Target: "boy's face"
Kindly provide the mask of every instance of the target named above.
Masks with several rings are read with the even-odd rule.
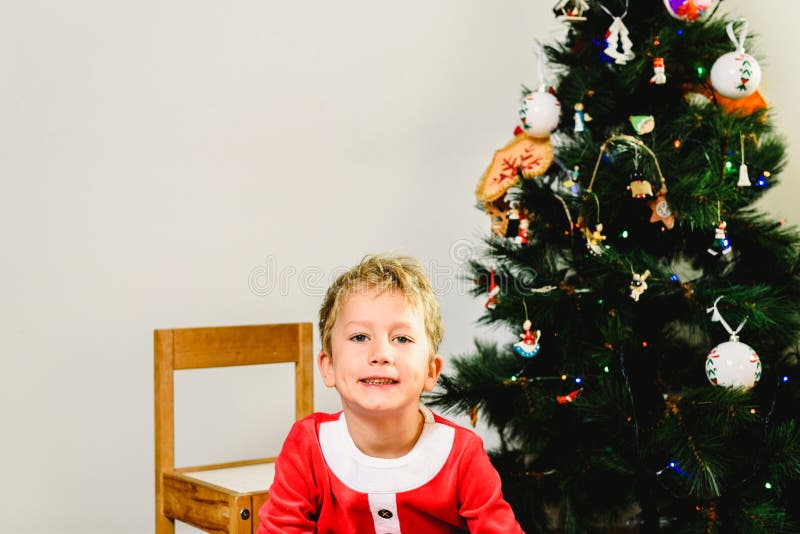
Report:
[[[442,356],[429,357],[429,346],[425,328],[425,318],[420,307],[407,304],[402,294],[396,291],[386,291],[379,295],[373,288],[356,291],[345,299],[331,332],[331,354],[321,351],[318,357],[318,363],[325,385],[336,388],[340,395],[345,412],[364,416],[397,414],[417,409],[422,391],[432,391],[442,368]]]

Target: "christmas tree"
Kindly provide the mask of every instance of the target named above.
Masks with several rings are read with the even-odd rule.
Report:
[[[508,346],[476,340],[476,353],[457,357],[431,401],[446,411],[468,413],[499,434],[499,447],[490,453],[504,481],[504,491],[525,531],[597,532],[621,523],[627,512],[634,516],[629,528],[643,532],[799,532],[800,518],[800,400],[797,356],[800,333],[800,232],[754,207],[766,190],[778,187],[786,150],[759,89],[761,73],[746,21],[729,19],[713,0],[561,0],[553,10],[570,28],[563,41],[544,47],[539,70],[540,87],[524,91],[514,140],[497,152],[476,190],[480,206],[491,218],[485,256],[471,264],[478,294],[487,309],[481,321],[510,329]],[[545,60],[553,78],[545,80]]]

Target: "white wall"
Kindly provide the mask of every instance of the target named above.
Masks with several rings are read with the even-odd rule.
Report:
[[[534,39],[549,40],[559,32],[547,1],[416,0],[394,3],[357,0],[298,2],[136,1],[132,2],[28,0],[4,5],[0,26],[0,239],[2,245],[0,313],[0,412],[4,429],[0,443],[0,532],[147,533],[153,525],[153,480],[152,329],[166,327],[313,320],[329,275],[371,252],[397,250],[421,257],[439,288],[448,333],[441,351],[447,356],[469,350],[483,302],[467,296],[460,255],[489,225],[474,207],[473,190],[493,151],[510,139],[520,83],[535,84]],[[790,38],[794,29],[779,0],[728,0],[761,34],[759,50],[767,58],[763,86],[791,146],[785,185],[764,202],[782,218],[795,216],[800,162],[797,104],[793,98],[799,79]],[[276,453],[288,423],[280,416],[253,424],[258,412],[240,409],[241,417],[227,417],[209,401],[207,373],[181,378],[178,391],[207,404],[199,418],[191,418],[179,404],[178,460],[187,464],[225,459],[227,450],[256,457]],[[268,377],[240,375],[243,387],[225,404],[270,405]],[[336,396],[317,387],[316,407],[337,410]]]

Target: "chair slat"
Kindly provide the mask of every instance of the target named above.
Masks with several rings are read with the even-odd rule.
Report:
[[[261,364],[299,361],[301,354],[298,348],[298,339],[301,335],[301,330],[298,324],[283,324],[279,325],[258,325],[206,328],[173,329],[173,336],[174,370]]]

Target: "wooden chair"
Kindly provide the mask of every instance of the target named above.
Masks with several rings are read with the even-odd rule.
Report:
[[[313,370],[312,327],[310,323],[286,324],[156,330],[154,334],[155,386],[155,490],[156,534],[173,534],[176,520],[195,526],[209,533],[253,533],[258,525],[257,510],[266,500],[274,472],[274,457],[195,467],[174,468],[174,372],[178,370],[291,362],[295,364],[295,415],[298,419],[310,414],[313,407]]]

